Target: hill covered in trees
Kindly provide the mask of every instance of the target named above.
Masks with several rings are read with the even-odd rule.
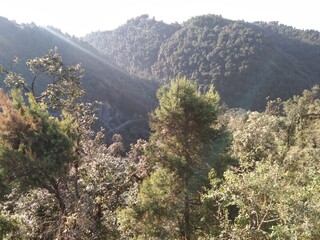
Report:
[[[151,81],[132,77],[101,55],[86,43],[52,28],[41,28],[34,25],[18,25],[5,19],[0,19],[1,34],[0,73],[4,80],[0,94],[0,239],[179,239],[183,240],[204,239],[320,239],[320,209],[320,131],[320,88],[316,85],[286,100],[276,98],[267,102],[265,110],[260,112],[224,108],[220,102],[220,94],[212,83],[222,90],[226,87],[222,96],[226,102],[238,97],[241,105],[252,99],[251,107],[259,107],[259,96],[269,91],[282,93],[284,86],[288,91],[284,97],[317,80],[318,32],[297,30],[276,24],[234,22],[214,16],[194,18],[181,25],[167,25],[144,16],[128,21],[141,27],[118,28],[132,32],[132,39],[144,40],[153,52],[141,52],[144,46],[133,42],[128,45],[125,33],[116,39],[120,42],[115,54],[125,45],[141,53],[135,57],[147,60],[142,64],[132,63],[132,73],[141,76],[152,76]],[[145,113],[153,104],[154,80],[166,83],[170,77],[165,72],[172,74],[194,74],[191,80],[179,76],[160,87],[157,93],[159,104],[149,115],[151,134],[148,140],[139,140],[130,145],[130,150],[126,151],[121,134],[113,134],[111,144],[105,142],[105,132],[94,127],[96,119],[109,125],[107,133],[114,133],[125,126],[131,126],[129,133],[134,135],[141,126],[137,125],[142,119],[137,115]],[[124,59],[116,56],[117,64],[131,59],[129,51]],[[105,108],[96,108],[96,104],[89,100],[102,100]],[[190,71],[198,64],[204,68],[202,72]],[[278,78],[268,82],[269,75]],[[57,46],[61,54],[55,50],[47,51]],[[108,113],[103,115],[103,109],[108,109]],[[130,65],[124,64],[130,72]],[[78,62],[82,62],[85,72]],[[148,30],[153,25],[153,32]]]
[[[241,110],[222,110],[219,104],[219,95],[212,85],[206,94],[202,94],[194,81],[179,78],[160,88],[157,93],[159,105],[150,115],[151,136],[148,141],[138,140],[123,157],[123,140],[119,134],[113,135],[113,144],[105,145],[103,131],[96,132],[91,129],[95,116],[91,104],[80,103],[79,98],[85,93],[81,88],[81,68],[64,65],[58,54],[54,53],[28,61],[28,66],[36,72],[41,69],[43,74],[58,76],[57,80],[38,95],[23,78],[2,67],[1,72],[7,74],[6,82],[13,87],[5,94],[0,90],[0,239],[173,239],[189,240],[198,239],[319,239],[320,209],[319,199],[320,195],[319,184],[320,139],[319,135],[320,113],[319,85],[286,101],[277,100],[269,101],[265,112],[256,112]],[[59,118],[51,114],[52,109],[59,113]]]
[[[177,76],[185,76],[190,79],[197,81],[201,89],[207,90],[209,84],[214,83],[224,102],[231,107],[240,107],[255,110],[263,110],[268,96],[272,99],[278,97],[285,99],[297,94],[319,82],[320,76],[319,64],[320,56],[320,34],[316,31],[308,31],[300,30],[274,22],[266,23],[262,22],[250,23],[242,21],[231,21],[215,15],[207,15],[192,18],[182,24],[167,24],[148,17],[148,15],[144,15],[127,21],[127,23],[112,31],[100,32],[94,32],[84,37],[84,39],[119,66],[125,69],[130,73],[140,77],[161,82],[167,82]]]
[[[84,71],[83,82],[83,86],[87,93],[85,97],[91,101],[97,100],[103,103],[99,113],[100,121],[99,125],[105,127],[107,131],[113,132],[116,131],[120,132],[125,128],[127,133],[131,131],[132,138],[142,137],[146,137],[147,121],[144,119],[147,113],[153,109],[156,105],[155,93],[157,86],[153,83],[144,81],[129,74],[104,57],[95,49],[87,43],[67,34],[63,34],[60,30],[52,27],[40,27],[33,24],[23,24],[19,25],[4,18],[0,18],[0,64],[6,68],[21,74],[30,82],[33,76],[25,64],[27,60],[42,56],[48,53],[50,49],[55,50],[61,55],[64,60],[64,64],[72,65],[80,63]],[[44,80],[38,87],[43,90],[46,84]],[[15,57],[20,59],[18,64],[12,64]],[[0,81],[0,87],[4,87],[3,81]],[[134,122],[136,126],[129,125]]]
[[[264,110],[267,97],[287,99],[318,83],[320,78],[319,64],[320,54],[319,46],[320,42],[319,32],[298,30],[275,22],[267,23],[262,22],[250,23],[228,20],[216,15],[210,15],[195,17],[181,24],[168,24],[157,21],[146,14],[131,20],[113,31],[91,33],[81,40],[63,33],[58,29],[51,27],[43,28],[33,24],[19,25],[4,18],[0,19],[1,36],[0,47],[0,63],[8,68],[16,55],[22,60],[13,68],[28,78],[33,77],[24,64],[27,59],[42,56],[55,46],[67,64],[81,63],[85,71],[83,84],[89,99],[98,100],[104,103],[100,113],[102,125],[111,132],[126,130],[137,136],[146,136],[146,122],[141,120],[147,113],[156,106],[155,93],[158,86],[178,76],[184,76],[197,82],[201,90],[206,91],[212,82],[220,94],[222,101],[231,107],[240,107],[253,110]]]

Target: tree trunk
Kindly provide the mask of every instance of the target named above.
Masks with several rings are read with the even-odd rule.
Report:
[[[184,239],[186,240],[190,240],[191,238],[191,232],[190,215],[190,207],[189,190],[189,174],[185,173],[185,177],[184,182],[185,186],[184,193]]]
[[[65,215],[66,213],[66,207],[63,199],[58,188],[56,190],[55,188],[55,193],[54,193],[59,205],[60,211],[62,215]]]
[[[55,197],[58,203],[61,214],[64,215],[66,214],[66,206],[64,201],[61,195],[57,181],[54,179],[50,179],[50,185],[46,185],[44,186],[49,192],[50,193],[54,194]]]
[[[78,160],[74,162],[74,179],[73,177],[74,184],[75,194],[78,199],[80,199],[79,186],[78,187],[79,171],[79,165]]]

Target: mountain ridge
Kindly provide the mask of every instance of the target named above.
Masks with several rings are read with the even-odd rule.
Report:
[[[319,32],[308,30],[300,30],[274,22],[267,23],[263,22],[247,23],[249,22],[228,20],[220,16],[210,14],[191,18],[182,24],[168,24],[154,20],[145,14],[138,17],[128,20],[127,23],[112,31],[96,32],[86,35],[83,39],[99,50],[103,55],[114,58],[114,63],[124,68],[130,73],[143,78],[148,74],[150,79],[165,83],[177,76],[184,76],[198,82],[205,91],[212,82],[222,96],[222,100],[232,107],[240,107],[253,110],[263,110],[266,103],[266,97],[287,99],[293,95],[298,94],[315,84],[319,84],[320,72],[317,63],[320,59],[320,39]]]
[[[89,100],[98,100],[105,103],[99,114],[102,120],[101,125],[111,132],[121,126],[132,127],[130,123],[141,123],[141,117],[146,119],[147,113],[156,107],[155,92],[159,86],[178,76],[185,76],[198,83],[202,91],[206,91],[210,84],[214,84],[227,106],[263,111],[266,104],[266,97],[287,99],[320,82],[320,33],[313,30],[301,30],[275,22],[254,22],[234,21],[212,14],[194,17],[181,24],[168,24],[154,19],[145,14],[129,20],[115,30],[94,32],[80,39],[63,33],[54,27],[40,27],[34,24],[18,24],[0,16],[0,64],[9,67],[14,56],[19,56],[22,63],[31,58],[42,56],[56,46],[66,64],[74,64],[81,63],[85,71],[84,84]],[[20,66],[18,70],[27,78],[31,76],[25,66]],[[138,128],[146,136],[147,123],[142,129]]]

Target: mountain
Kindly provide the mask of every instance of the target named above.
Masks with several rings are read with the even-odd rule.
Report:
[[[224,102],[231,107],[240,107],[253,110],[263,110],[265,106],[267,97],[286,99],[320,82],[320,32],[300,30],[274,22],[267,23],[263,22],[248,23],[243,21],[233,21],[214,15],[206,15],[192,18],[182,24],[167,24],[154,20],[147,15],[143,15],[136,18],[129,20],[123,25],[113,31],[96,32],[86,35],[84,39],[120,67],[124,68],[130,73],[143,78],[153,79],[161,83],[166,82],[177,76],[184,76],[198,82],[203,90],[207,89],[209,84],[214,83]]]
[[[105,127],[108,132],[113,133],[125,130],[130,133],[132,138],[145,137],[147,128],[146,116],[156,105],[155,92],[158,84],[142,80],[127,73],[98,52],[97,50],[85,42],[67,34],[63,34],[60,30],[52,27],[39,27],[34,24],[25,24],[19,25],[0,16],[0,65],[9,68],[15,55],[21,59],[20,64],[12,69],[22,74],[26,79],[31,78],[31,74],[24,64],[28,59],[45,55],[51,49],[57,48],[58,53],[61,54],[64,63],[70,65],[81,63],[85,71],[83,82],[84,87],[87,92],[87,97],[89,101],[97,100],[103,103],[100,113],[100,121],[99,125]],[[1,80],[0,87],[4,87]],[[131,123],[136,123],[133,127]]]
[[[40,27],[33,24],[18,24],[0,16],[0,65],[9,68],[13,57],[18,56],[22,63],[13,68],[27,78],[32,78],[31,74],[23,64],[30,58],[39,57],[56,47],[67,65],[81,63],[86,72],[83,81],[89,100],[100,100],[103,104],[100,113],[100,126],[104,126],[110,134],[117,132],[128,134],[128,142],[135,138],[148,136],[146,114],[156,106],[155,93],[158,86],[178,76],[185,76],[198,82],[201,89],[205,91],[211,83],[214,83],[224,102],[230,107],[240,107],[253,110],[263,110],[268,96],[272,99],[278,97],[286,99],[320,82],[320,33],[316,31],[297,29],[274,22],[267,23],[263,22],[248,23],[243,21],[233,21],[214,15],[205,15],[192,18],[181,24],[167,24],[144,15],[129,20],[123,25],[112,31],[94,32],[81,39],[63,33],[58,29],[51,27]],[[1,81],[0,87],[4,87]]]
[[[150,79],[152,76],[151,68],[157,61],[160,48],[164,41],[181,28],[179,24],[173,24],[169,25],[165,23],[157,21],[148,17],[148,15],[141,15],[143,16],[128,20],[126,24],[121,26],[114,31],[96,32],[89,34],[84,37],[84,40],[88,42],[106,56],[113,60],[115,64],[125,69],[130,73],[145,79]]]

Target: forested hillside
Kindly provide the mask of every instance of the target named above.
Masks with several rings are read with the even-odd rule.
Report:
[[[157,91],[159,106],[150,115],[151,136],[148,141],[138,140],[125,155],[122,135],[114,134],[112,144],[105,144],[103,131],[92,131],[92,124],[96,118],[93,104],[79,101],[85,92],[81,88],[81,67],[63,65],[62,59],[57,53],[27,61],[33,72],[55,77],[56,81],[39,93],[34,91],[37,78],[30,84],[21,76],[1,66],[0,72],[6,75],[5,82],[11,88],[8,93],[0,92],[0,237],[6,239],[182,239],[186,240],[201,239],[318,239],[320,235],[319,175],[320,137],[319,128],[320,112],[319,85],[286,101],[278,99],[268,102],[266,110],[260,113],[242,110],[224,109],[219,105],[219,94],[212,85],[207,93],[202,95],[194,81],[179,77]],[[61,117],[51,115],[52,110]]]
[[[100,55],[98,51],[83,41],[63,33],[59,30],[52,27],[45,28],[36,26],[35,24],[19,25],[4,18],[0,18],[0,64],[5,67],[21,74],[30,82],[33,76],[24,63],[29,59],[42,56],[48,53],[50,49],[55,50],[62,56],[65,64],[76,64],[80,63],[84,70],[83,86],[87,93],[85,97],[91,101],[97,100],[103,103],[101,107],[99,125],[104,127],[114,133],[115,128],[119,133],[124,129],[128,132],[131,127],[132,138],[147,137],[147,123],[145,119],[147,113],[156,106],[155,92],[156,90],[156,84],[144,81],[127,73],[105,58]],[[16,56],[20,59],[19,64],[11,64]],[[45,84],[40,83],[39,88],[45,88]],[[0,87],[4,87],[3,81],[0,81]],[[135,126],[130,125],[130,122],[135,122]],[[128,129],[121,128],[121,126],[128,127]]]
[[[141,17],[129,20],[128,20],[127,24],[121,26],[114,31],[100,32],[89,34],[84,39],[90,43],[116,63],[118,65],[130,73],[149,80],[152,76],[151,67],[157,61],[160,48],[163,42],[179,29],[182,27],[177,24],[169,25],[149,18],[148,15],[142,15]]]
[[[116,64],[124,68],[129,72],[138,76],[162,82],[166,82],[178,75],[197,81],[202,89],[207,89],[209,84],[214,83],[222,98],[230,107],[241,107],[254,110],[263,110],[266,103],[266,97],[274,98],[279,97],[286,99],[319,82],[320,72],[318,64],[320,57],[319,32],[298,30],[275,22],[267,23],[260,22],[256,23],[249,23],[241,21],[231,21],[215,15],[208,15],[195,17],[181,24],[167,24],[150,19],[147,14],[130,20],[126,24],[113,31],[92,33],[83,38],[101,52],[113,59]]]
[[[298,30],[276,23],[255,23],[235,22],[211,15],[193,18],[181,25],[158,22],[145,15],[131,20],[113,32],[93,33],[87,37],[105,56],[86,43],[52,28],[44,28],[33,25],[19,25],[0,17],[0,88],[0,239],[10,240],[59,239],[81,240],[104,239],[116,240],[135,239],[199,240],[204,239],[230,240],[247,239],[320,239],[320,86],[312,84],[319,82],[319,32]],[[252,110],[225,107],[223,100],[231,106],[241,106]],[[156,91],[157,105],[153,96]],[[103,101],[101,105],[94,100]],[[105,130],[96,127],[105,126]]]

